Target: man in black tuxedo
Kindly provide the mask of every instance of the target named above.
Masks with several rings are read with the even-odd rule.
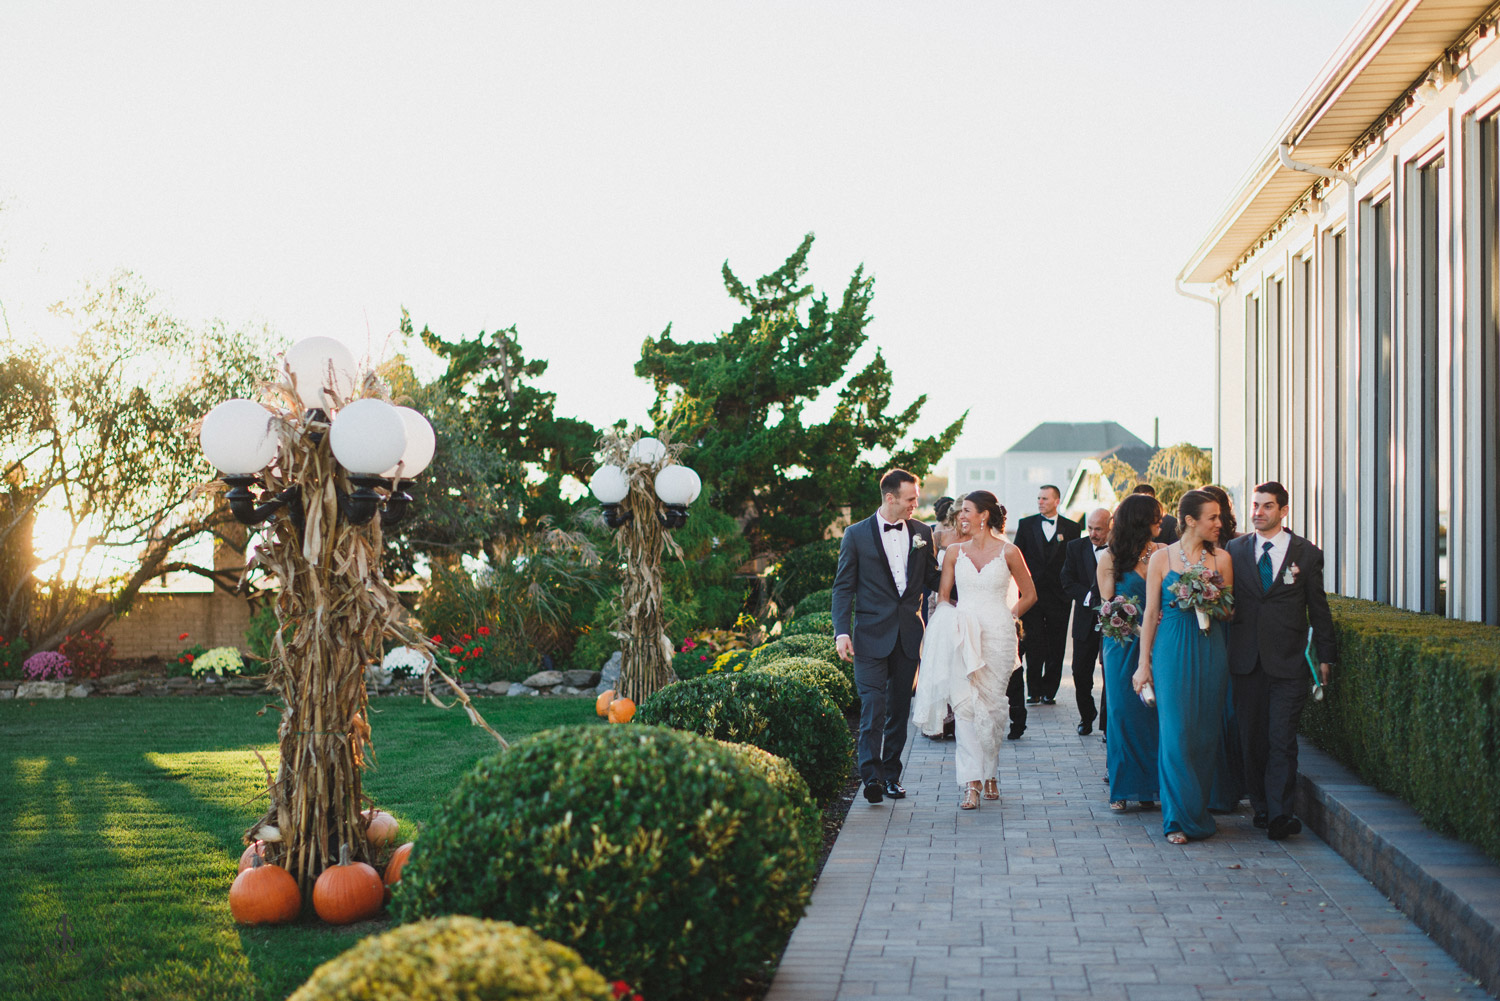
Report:
[[[1063,587],[1061,576],[1067,542],[1081,537],[1081,525],[1057,513],[1061,490],[1053,484],[1040,487],[1038,502],[1039,514],[1020,519],[1014,540],[1027,564],[1037,590],[1038,601],[1022,618],[1025,637],[1027,705],[1043,704],[1054,705],[1061,680],[1062,662],[1066,646],[1069,617],[1072,603]]]
[[[1317,547],[1281,527],[1288,509],[1288,493],[1279,482],[1257,485],[1252,496],[1252,520],[1255,531],[1228,542],[1236,585],[1235,616],[1229,634],[1229,657],[1236,717],[1240,731],[1246,780],[1256,827],[1266,828],[1270,839],[1279,840],[1301,831],[1301,822],[1293,813],[1297,773],[1297,733],[1299,717],[1310,692],[1311,673],[1305,657],[1309,626],[1319,662],[1319,679],[1326,684],[1330,667],[1336,660],[1336,641],[1323,581],[1323,555]]]
[[[1107,549],[1112,515],[1107,509],[1101,508],[1090,513],[1086,520],[1087,536],[1067,542],[1062,577],[1063,587],[1074,603],[1072,614],[1073,655],[1071,668],[1080,720],[1075,730],[1083,737],[1092,733],[1094,719],[1099,719],[1101,731],[1107,723],[1102,691],[1100,707],[1096,713],[1092,692],[1095,666],[1100,660],[1102,645],[1100,633],[1096,631],[1098,599],[1097,571],[1099,558]]]
[[[1169,545],[1178,541],[1177,524],[1175,517],[1164,511],[1155,540],[1164,545]],[[1143,494],[1156,498],[1157,494],[1155,488],[1148,483],[1141,483],[1134,488],[1132,493]]]
[[[916,509],[919,484],[915,475],[895,468],[881,478],[882,505],[872,516],[848,528],[843,535],[832,597],[832,608],[838,656],[852,662],[861,705],[858,745],[859,771],[867,801],[874,803],[906,796],[900,784],[901,754],[906,739],[913,691],[924,629],[921,608],[926,592],[937,589],[941,579],[929,527],[911,518]],[[851,622],[853,605],[858,604],[858,621]]]

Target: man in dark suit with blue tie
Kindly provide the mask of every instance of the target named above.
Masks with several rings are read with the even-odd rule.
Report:
[[[1229,633],[1229,656],[1235,712],[1241,737],[1246,781],[1257,827],[1266,828],[1270,839],[1279,840],[1301,831],[1302,824],[1294,814],[1298,748],[1297,739],[1298,720],[1311,690],[1311,671],[1306,656],[1309,626],[1319,662],[1318,675],[1326,684],[1331,664],[1336,661],[1336,640],[1323,580],[1323,556],[1318,547],[1282,528],[1290,503],[1285,487],[1274,481],[1257,485],[1252,496],[1252,520],[1255,530],[1227,543],[1235,578],[1235,615]]]

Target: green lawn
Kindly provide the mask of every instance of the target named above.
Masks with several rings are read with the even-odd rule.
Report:
[[[231,920],[226,896],[242,849],[240,834],[263,811],[264,774],[251,749],[260,749],[274,769],[276,710],[257,717],[264,701],[252,698],[100,698],[51,702],[0,701],[0,821],[8,829],[0,841],[0,999],[282,999],[318,965],[367,935],[389,927],[384,919],[337,930],[313,921],[276,928],[241,929]],[[366,773],[365,792],[402,822],[401,841],[413,836],[473,761],[496,750],[495,742],[457,709],[445,711],[407,697],[372,702],[375,763]],[[591,698],[485,699],[479,709],[508,740],[565,723],[597,722]]]

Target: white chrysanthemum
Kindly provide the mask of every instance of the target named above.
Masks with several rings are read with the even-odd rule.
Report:
[[[196,677],[209,673],[213,673],[223,676],[240,674],[243,668],[243,660],[238,650],[233,647],[225,646],[211,649],[194,659],[191,666],[192,672]]]
[[[407,646],[397,646],[386,654],[381,665],[381,672],[390,677],[415,677],[424,673],[428,664],[428,656],[421,651]]]

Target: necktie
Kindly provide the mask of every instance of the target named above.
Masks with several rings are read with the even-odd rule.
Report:
[[[888,523],[883,525],[883,531],[889,532],[890,531],[901,531],[904,527],[904,525],[900,523]]]
[[[1268,591],[1272,585],[1273,577],[1273,570],[1270,557],[1270,552],[1274,545],[1272,541],[1263,542],[1263,552],[1258,562],[1260,577],[1263,591]]]

